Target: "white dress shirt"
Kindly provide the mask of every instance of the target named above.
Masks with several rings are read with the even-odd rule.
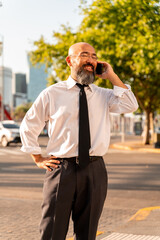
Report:
[[[79,119],[79,87],[77,87],[76,83],[70,76],[67,81],[63,81],[55,84],[43,90],[27,113],[23,120],[20,128],[20,132],[22,143],[23,144],[21,150],[28,153],[35,154],[41,154],[41,149],[38,143],[38,137],[45,125],[45,121],[49,121],[48,131],[49,139],[47,147],[47,154],[56,156],[57,157],[71,157],[78,156],[78,141]],[[102,156],[107,152],[110,139],[110,126],[109,113],[127,113],[135,111],[138,107],[137,101],[128,84],[126,89],[116,86],[112,89],[107,89],[99,87],[91,83],[85,90],[87,98],[89,115],[90,129],[91,141],[90,156]]]

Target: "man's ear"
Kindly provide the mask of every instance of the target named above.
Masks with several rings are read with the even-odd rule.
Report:
[[[69,67],[73,66],[72,65],[70,56],[67,56],[66,59],[66,61]]]

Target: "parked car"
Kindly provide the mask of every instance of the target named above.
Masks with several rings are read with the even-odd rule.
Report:
[[[1,121],[0,124],[0,142],[3,147],[5,147],[9,146],[10,143],[17,143],[21,142],[20,137],[19,129],[19,125],[14,122],[15,121],[9,120],[4,120],[6,121]]]
[[[160,134],[160,127],[156,127],[155,129],[155,133],[156,133]]]

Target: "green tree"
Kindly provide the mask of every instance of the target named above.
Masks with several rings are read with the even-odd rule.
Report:
[[[14,116],[15,120],[22,120],[24,117],[26,113],[29,109],[31,107],[32,103],[28,103],[24,104],[17,106],[14,112]]]
[[[159,79],[160,67],[160,4],[159,0],[94,0],[91,5],[87,5],[86,1],[81,1],[81,13],[84,17],[76,33],[74,33],[70,27],[63,26],[63,31],[53,33],[54,44],[47,44],[42,37],[38,42],[34,42],[38,49],[31,53],[33,63],[41,62],[46,64],[46,67],[52,68],[52,80],[50,84],[57,81],[58,79],[65,80],[69,74],[69,70],[65,62],[68,48],[74,43],[80,41],[86,41],[95,47],[98,56],[100,60],[108,61],[113,67],[115,71],[123,81],[130,83],[137,98],[140,106],[146,114],[147,124],[146,138],[145,143],[149,144],[150,119],[156,109],[158,109],[160,104],[160,83]],[[109,82],[102,79],[97,79],[97,84],[104,87],[109,87]]]
[[[64,25],[62,25],[61,28],[60,32],[54,32],[53,35],[53,40],[55,43],[53,44],[45,42],[43,35],[39,40],[34,42],[35,47],[36,45],[36,50],[31,52],[30,53],[31,61],[34,66],[38,63],[40,63],[45,64],[46,68],[49,72],[50,74],[48,80],[49,85],[53,84],[60,80],[66,80],[67,76],[69,76],[69,68],[66,63],[65,59],[67,56],[69,47],[78,41],[78,33],[72,33],[72,29],[71,28]]]

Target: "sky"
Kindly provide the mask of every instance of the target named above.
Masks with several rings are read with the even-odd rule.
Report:
[[[79,8],[80,0],[15,0],[0,0],[0,6],[2,2],[2,6],[0,8],[0,42],[3,36],[4,44],[3,59],[3,65],[6,67],[10,67],[14,73],[19,72],[26,73],[28,64],[27,63],[27,52],[33,49],[33,42],[39,39],[42,34],[46,40],[51,42],[52,36],[53,31],[59,31],[61,24],[69,24],[75,30],[80,24],[83,17],[79,14],[80,12]],[[2,57],[0,60],[0,65],[2,65]]]

